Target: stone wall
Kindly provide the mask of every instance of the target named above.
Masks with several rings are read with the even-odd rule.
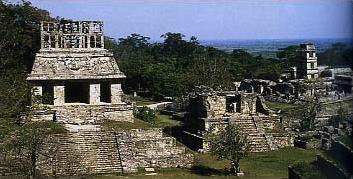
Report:
[[[215,134],[222,130],[224,130],[229,124],[229,118],[227,117],[220,117],[216,118],[206,118],[204,119],[205,131]]]
[[[288,134],[282,133],[271,133],[271,136],[272,134],[274,141],[273,139],[273,143],[275,143],[276,147],[281,148],[287,147],[290,146],[294,146],[294,137]]]
[[[33,116],[31,119],[34,121],[45,120],[49,120],[56,121],[60,123],[77,124],[90,124],[102,122],[102,120],[109,119],[109,120],[127,122],[133,122],[133,107],[125,104],[108,104],[106,105],[72,105],[54,106],[48,107],[48,106],[33,111]]]
[[[173,167],[191,167],[193,162],[193,158],[192,154],[186,154],[185,147],[180,147],[176,145],[176,139],[172,137],[163,137],[162,129],[158,128],[156,129],[143,130],[139,129],[134,129],[130,131],[118,132],[118,142],[120,149],[122,161],[123,171],[126,172],[135,172],[138,168],[151,167],[158,167],[162,168]]]
[[[241,93],[240,109],[240,113],[245,114],[247,114],[256,113],[256,109],[257,95],[256,93],[243,93],[242,95]]]
[[[209,95],[208,97],[207,95],[206,103],[208,106],[208,115],[213,116],[218,116],[223,115],[226,111],[226,100],[225,96]]]

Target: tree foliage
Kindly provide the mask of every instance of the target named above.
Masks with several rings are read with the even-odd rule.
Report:
[[[55,141],[50,138],[51,135],[65,132],[65,129],[60,125],[54,122],[31,122],[29,121],[20,126],[12,124],[11,125],[11,121],[1,120],[1,127],[2,141],[0,147],[0,161],[0,167],[9,171],[7,172],[14,172],[21,175],[27,176],[31,178],[35,178],[39,174],[35,171],[37,170],[39,156],[43,160],[47,160],[54,157],[56,151],[55,148]]]
[[[145,107],[135,109],[134,112],[134,117],[150,123],[153,124],[155,123],[157,118],[156,113],[153,109],[147,108],[149,107],[143,106]]]
[[[343,66],[341,65],[353,67],[353,48],[351,47],[349,47],[342,43],[336,43],[331,45],[333,46],[323,52],[318,54],[318,63],[319,65],[338,66]]]
[[[210,144],[211,153],[221,158],[227,159],[232,161],[236,161],[238,163],[240,159],[241,159],[247,155],[249,145],[246,136],[237,125],[232,124],[227,126],[224,130],[220,131],[221,132],[213,137],[212,138]]]
[[[39,27],[40,21],[48,20],[52,19],[47,11],[33,7],[30,3],[25,1],[18,4],[5,3],[4,1],[0,0],[0,84],[0,155],[0,168],[5,168],[23,175],[34,177],[37,163],[38,156],[43,153],[42,149],[44,142],[49,135],[58,132],[63,129],[59,125],[48,122],[20,122],[20,117],[30,103],[30,93],[31,86],[25,81],[27,73],[31,70],[34,60],[35,54],[40,48],[40,36]]]
[[[296,66],[298,67],[301,63],[302,58],[299,55],[298,50],[300,50],[300,46],[296,45],[292,45],[287,47],[279,49],[279,52],[277,52],[277,57],[283,61],[284,65],[286,68]]]
[[[43,20],[47,20],[51,19],[48,12],[34,7],[29,2],[25,2],[21,4],[6,4],[0,0],[0,60],[0,97],[1,101],[0,106],[0,118],[7,117],[17,117],[21,111],[23,111],[25,106],[29,104],[30,85],[25,80],[27,73],[31,70],[36,52],[39,50],[40,46],[39,22]]]
[[[149,95],[156,98],[171,97],[177,97],[183,95],[187,92],[192,90],[197,86],[203,85],[218,89],[232,89],[234,81],[238,81],[247,78],[261,78],[273,80],[277,80],[283,68],[282,64],[279,60],[273,59],[266,59],[260,56],[255,56],[243,50],[238,49],[230,53],[211,47],[201,46],[196,37],[192,36],[189,40],[185,40],[185,36],[180,33],[175,33],[169,32],[162,35],[163,42],[159,43],[150,43],[149,38],[138,34],[132,34],[125,38],[120,38],[116,46],[108,48],[115,52],[115,57],[119,64],[120,69],[125,73],[127,77],[125,86],[128,91],[135,91]],[[115,44],[110,42],[108,44]]]
[[[318,89],[323,85],[322,81],[318,80],[314,81],[309,81],[309,80],[305,82],[300,86],[299,85],[299,90],[306,91],[310,90],[314,93],[310,95],[306,95],[306,101],[298,113],[298,117],[300,120],[300,127],[302,131],[306,131],[315,129],[315,125],[318,121],[317,122],[316,118],[321,110],[322,110],[322,106],[321,99],[323,95],[322,91]],[[305,89],[300,89],[303,88]]]

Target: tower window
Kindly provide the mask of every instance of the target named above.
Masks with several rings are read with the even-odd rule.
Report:
[[[309,57],[313,57],[313,53],[314,54],[311,50],[310,52],[307,53],[309,53]]]
[[[90,46],[91,48],[95,48],[95,38],[96,37],[92,36],[90,38]]]

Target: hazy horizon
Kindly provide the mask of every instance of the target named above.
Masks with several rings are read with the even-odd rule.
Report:
[[[236,0],[232,1],[228,0],[188,0],[163,0],[128,0],[63,0],[59,1],[51,0],[29,0],[33,5],[40,8],[48,10],[53,17],[59,16],[65,18],[76,20],[100,20],[104,21],[106,35],[116,39],[135,33],[150,37],[152,41],[161,41],[160,35],[169,32],[178,32],[186,35],[186,39],[195,36],[200,40],[237,40],[308,39],[352,39],[353,29],[353,1],[349,0],[255,0],[248,1],[242,0]],[[14,2],[19,0],[9,0]]]

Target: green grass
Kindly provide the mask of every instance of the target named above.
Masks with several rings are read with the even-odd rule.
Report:
[[[157,118],[155,124],[152,124],[142,120],[138,119],[135,118],[133,123],[127,122],[121,122],[117,121],[107,120],[102,123],[102,126],[107,129],[127,130],[132,129],[139,129],[158,128],[165,128],[170,127],[181,126],[182,124],[182,122],[177,120],[175,120],[171,117],[173,116],[165,115],[164,115],[157,113]]]
[[[294,148],[290,147],[291,148],[286,148],[275,151],[256,153],[251,154],[239,163],[241,167],[248,176],[259,177],[283,178],[286,178],[288,172],[287,170],[288,166],[293,164],[297,162],[306,162],[310,163],[316,161],[316,154],[321,152],[317,150],[307,150],[298,148]]]
[[[133,102],[135,102],[137,106],[143,106],[155,103],[158,103],[158,101],[156,101],[151,98],[145,98],[138,96],[127,96],[129,97],[127,98]]]
[[[265,102],[267,106],[268,107],[273,110],[281,110],[281,113],[286,113],[291,111],[300,109],[303,106],[296,104],[290,104],[277,102],[267,101]]]
[[[156,122],[155,121],[155,126],[162,128],[170,127],[181,126],[182,124],[182,122],[177,120],[174,120],[172,116],[168,115],[159,114],[158,112]]]

